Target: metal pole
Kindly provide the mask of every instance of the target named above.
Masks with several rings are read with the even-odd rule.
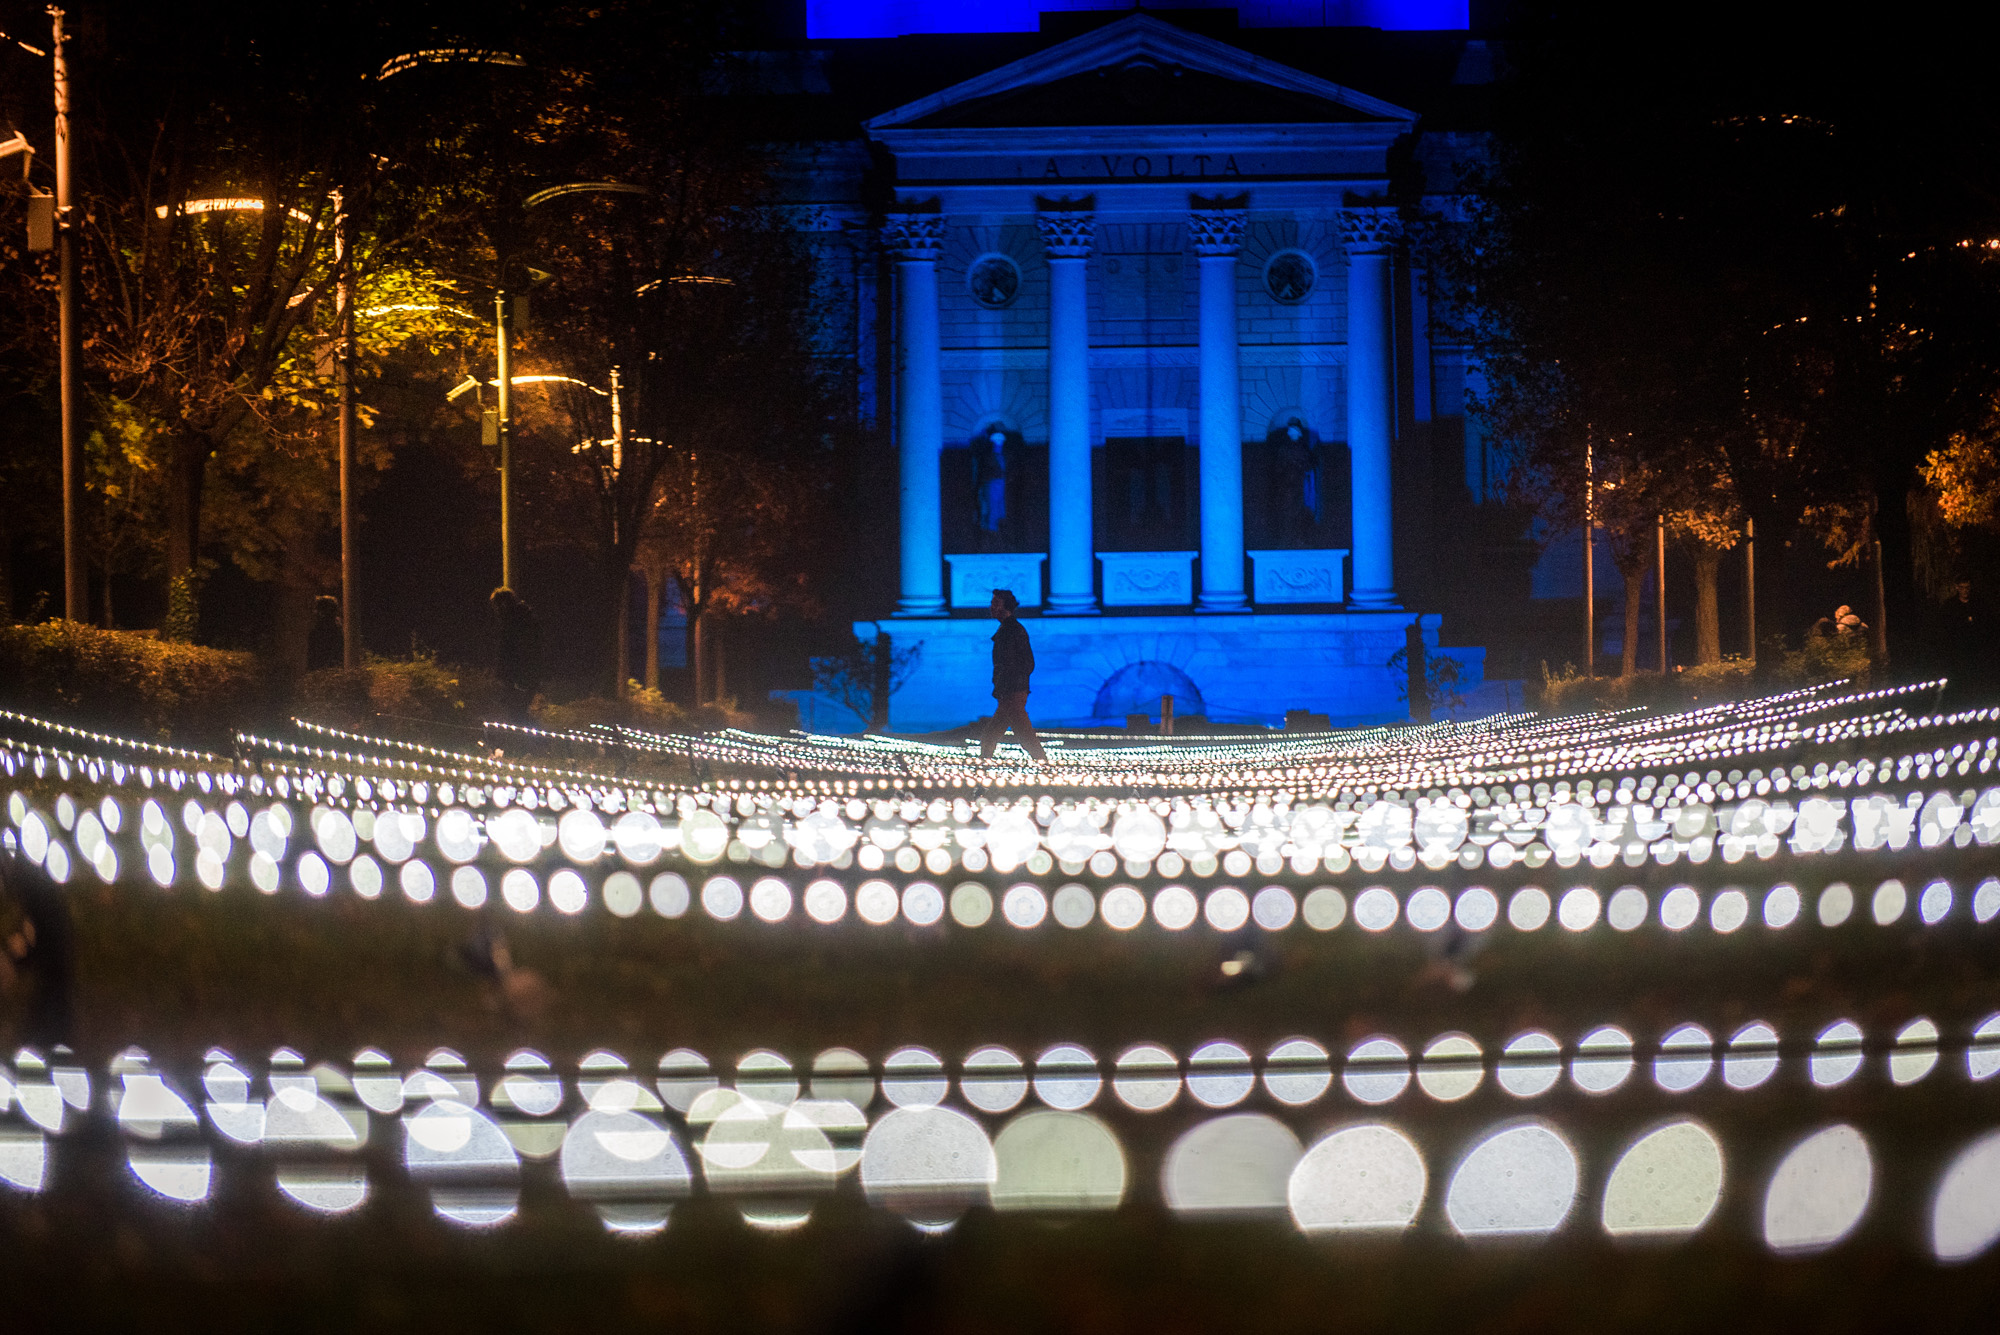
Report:
[[[338,458],[341,558],[341,610],[343,667],[350,669],[360,666],[357,533],[354,501],[355,435],[356,419],[354,397],[355,321],[351,218],[343,192],[336,191],[336,260],[338,267],[336,299],[338,325],[336,363],[338,382]]]
[[[1746,519],[1744,589],[1746,640],[1746,658],[1754,664],[1757,656],[1757,632],[1755,570],[1755,546],[1754,519]]]
[[[64,10],[51,6],[55,113],[56,231],[59,265],[59,380],[65,618],[79,622],[88,619],[88,576],[82,549],[84,462],[78,450],[78,333],[75,315],[76,261],[72,206],[69,101]]]
[[[1659,671],[1664,676],[1668,670],[1668,651],[1665,600],[1666,593],[1664,523],[1663,518],[1656,521],[1656,578],[1655,583],[1656,625]]]
[[[496,293],[497,407],[500,462],[500,517],[502,560],[501,585],[505,588],[513,588],[514,550],[512,515],[512,491],[513,456],[511,397],[511,357],[507,294],[503,288]]]
[[[622,465],[622,450],[624,433],[622,413],[620,371],[615,366],[610,369],[612,428],[612,459],[609,482],[614,553],[620,541],[618,480]],[[616,673],[615,698],[624,699],[628,695],[629,643],[630,570],[628,566],[621,574],[617,615]]]
[[[622,468],[622,449],[624,441],[624,433],[621,402],[621,381],[619,368],[614,366],[610,371],[612,424],[612,471],[614,486],[618,475]]]
[[[1886,624],[1886,600],[1884,582],[1882,542],[1877,538],[1872,542],[1874,618],[1872,650],[1877,673],[1885,677],[1889,666],[1889,649]]]
[[[1584,611],[1586,643],[1585,663],[1586,677],[1595,677],[1594,571],[1594,476],[1592,450],[1586,445],[1586,484],[1584,542]]]

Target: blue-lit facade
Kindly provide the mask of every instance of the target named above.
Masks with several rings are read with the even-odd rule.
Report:
[[[1465,583],[1439,545],[1459,523],[1434,502],[1476,511],[1491,462],[1464,422],[1465,353],[1435,330],[1415,226],[1444,211],[1475,136],[1427,129],[1424,114],[1365,88],[1288,64],[1217,26],[1117,15],[862,118],[857,138],[799,149],[793,181],[827,258],[830,352],[852,348],[864,417],[895,464],[894,581],[858,632],[924,648],[916,670],[891,700],[891,727],[912,732],[948,728],[984,712],[992,588],[1011,588],[1028,611],[1039,666],[1029,707],[1039,721],[1120,723],[1174,695],[1177,714],[1277,724],[1292,709],[1355,722],[1407,717],[1404,672],[1389,665],[1415,621],[1430,650],[1458,660],[1460,693],[1480,698],[1484,650],[1439,646],[1446,587]],[[1462,33],[1424,47],[1438,85],[1486,77],[1483,46]],[[838,90],[841,44],[826,61],[808,52],[790,76]],[[920,31],[920,7],[898,6],[893,21]],[[811,701],[817,726],[853,725]],[[807,11],[825,32],[835,6]]]
[[[1044,12],[1134,11],[1142,7],[1133,0],[816,0],[806,0],[807,37],[815,39],[891,38],[916,34],[1038,32]],[[1469,20],[1469,0],[1243,0],[1230,4],[1186,3],[1175,8],[1231,10],[1243,27],[1363,27],[1390,30],[1442,30],[1467,28]]]

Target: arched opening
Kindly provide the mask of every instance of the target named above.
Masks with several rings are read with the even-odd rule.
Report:
[[[1146,660],[1128,664],[1110,676],[1097,693],[1093,710],[1095,719],[1123,721],[1128,715],[1144,714],[1158,720],[1162,696],[1173,696],[1175,716],[1206,715],[1207,709],[1199,688],[1184,672],[1168,663]]]

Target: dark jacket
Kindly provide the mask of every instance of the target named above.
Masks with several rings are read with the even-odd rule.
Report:
[[[1027,632],[1017,619],[1009,618],[1001,621],[993,637],[993,688],[996,698],[1004,694],[1028,692],[1035,661]]]

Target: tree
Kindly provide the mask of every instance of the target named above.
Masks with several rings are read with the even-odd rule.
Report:
[[[890,700],[915,671],[922,657],[922,642],[897,648],[885,633],[871,640],[852,638],[840,653],[812,658],[810,662],[814,690],[837,701],[871,726],[886,726]]]
[[[612,18],[593,70],[589,115],[552,113],[548,162],[561,162],[562,174],[545,177],[521,244],[550,278],[536,293],[536,331],[523,345],[518,369],[552,376],[545,398],[530,397],[516,456],[539,505],[533,520],[544,540],[588,543],[601,574],[593,599],[617,642],[603,660],[624,687],[624,609],[634,565],[672,574],[687,612],[698,704],[713,696],[719,670],[714,621],[811,607],[812,541],[825,521],[832,463],[852,419],[841,380],[813,346],[817,277],[794,214],[774,203],[768,148],[751,141],[729,108],[701,95],[695,76],[706,54],[681,30],[682,63],[641,76],[621,65],[634,45],[615,36],[637,19],[630,13]],[[614,428],[607,388],[617,374],[621,433]],[[567,179],[620,185],[560,192]]]
[[[436,352],[449,295],[425,248],[450,215],[446,200],[406,158],[392,182],[369,155],[390,142],[369,132],[376,83],[364,77],[421,24],[398,28],[389,9],[309,3],[276,9],[228,0],[207,0],[193,7],[120,7],[79,16],[75,174],[79,211],[82,342],[92,418],[95,562],[108,574],[155,567],[166,575],[189,624],[197,586],[219,553],[264,580],[308,564],[325,523],[330,463],[321,417],[332,393],[328,343],[334,301],[334,191],[367,215],[353,256],[361,300],[379,308],[361,324],[363,371],[413,340]],[[52,357],[53,295],[44,263],[10,268],[10,282],[36,318],[4,352],[28,367]]]
[[[1908,500],[1927,455],[1981,419],[2000,375],[2000,257],[1991,246],[2000,116],[1974,89],[1976,57],[1895,32],[1857,36],[1824,24],[1773,25],[1717,42],[1709,23],[1635,26],[1600,9],[1563,5],[1511,49],[1518,71],[1491,107],[1493,157],[1466,185],[1482,201],[1443,234],[1437,270],[1494,387],[1481,405],[1502,441],[1529,460],[1572,418],[1588,422],[1597,441],[1631,442],[1635,458],[1682,493],[1655,501],[1695,549],[1700,604],[1712,597],[1712,555],[1748,519],[1774,555],[1797,535],[1828,540],[1834,562],[1865,560],[1886,579],[1889,603],[1907,605],[1915,563]],[[1575,489],[1574,471],[1529,468],[1543,477]]]

